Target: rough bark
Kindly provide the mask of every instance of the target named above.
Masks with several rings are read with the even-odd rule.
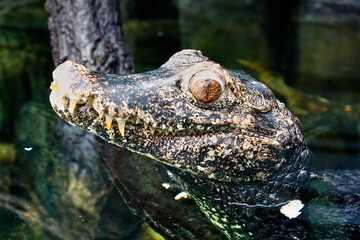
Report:
[[[76,0],[72,1],[68,0],[48,0],[46,4],[46,8],[49,13],[49,18],[48,22],[51,35],[51,40],[52,50],[55,66],[67,60],[71,60],[84,65],[93,70],[109,73],[133,73],[135,68],[133,61],[124,43],[118,2],[117,0],[97,0],[93,1],[83,0]]]

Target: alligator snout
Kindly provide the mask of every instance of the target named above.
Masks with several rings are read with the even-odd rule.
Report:
[[[107,90],[109,82],[113,79],[107,75],[93,72],[81,65],[70,61],[66,61],[55,69],[53,73],[53,81],[50,87],[52,91],[50,95],[50,102],[54,109],[63,113],[67,112],[69,115],[73,114],[76,108],[84,107],[95,110],[97,112],[99,120],[103,120],[107,130],[111,130],[114,120],[117,124],[119,132],[124,136],[126,123],[129,122],[136,124],[141,123],[135,114],[128,111],[128,108],[120,108],[119,105],[108,98],[98,96],[106,96],[103,92],[112,93]],[[143,123],[145,128],[147,128],[147,124]],[[126,85],[119,85],[118,88],[119,88]],[[121,81],[121,79],[117,79],[117,81]]]
[[[70,112],[74,111],[76,104],[92,104],[92,98],[93,94],[90,88],[92,80],[96,82],[95,76],[91,75],[90,71],[85,67],[79,64],[75,63],[71,61],[66,61],[55,69],[53,73],[53,80],[50,87],[52,91],[50,95],[50,101],[52,105],[60,109],[65,110],[66,107]],[[81,88],[81,91],[76,90]]]

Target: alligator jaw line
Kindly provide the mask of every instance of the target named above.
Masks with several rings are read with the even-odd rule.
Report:
[[[104,107],[99,103],[97,103],[95,95],[85,96],[80,96],[75,94],[70,91],[66,91],[66,89],[71,89],[71,87],[67,86],[60,82],[55,78],[54,79],[50,86],[51,91],[50,98],[51,105],[56,107],[60,111],[65,112],[67,111],[71,114],[76,114],[77,109],[85,106],[86,107],[94,109],[99,115],[99,119],[104,120],[104,127],[108,130],[112,129],[115,121],[121,136],[125,137],[126,129],[126,125],[130,123],[133,125],[143,125],[145,131],[149,130],[151,135],[158,134],[167,136],[171,134],[173,136],[198,135],[207,133],[211,133],[211,131],[196,132],[187,132],[182,129],[178,129],[170,126],[165,126],[163,123],[161,126],[148,120],[144,120],[138,115],[134,112],[126,116],[122,115],[123,116],[110,115],[108,109]],[[237,126],[231,125],[228,129],[247,129],[243,126]]]

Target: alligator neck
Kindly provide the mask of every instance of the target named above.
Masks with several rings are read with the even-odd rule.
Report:
[[[312,157],[311,152],[305,146],[301,154],[297,155],[297,158],[292,159],[294,162],[291,167],[293,172],[290,175],[288,169],[283,169],[278,175],[274,176],[266,181],[260,181],[238,183],[214,181],[209,179],[196,177],[190,173],[172,169],[181,179],[192,197],[205,215],[230,239],[308,239],[309,231],[309,226],[307,206],[307,201],[309,194],[310,187],[309,174],[309,168]],[[304,158],[309,163],[304,165]]]

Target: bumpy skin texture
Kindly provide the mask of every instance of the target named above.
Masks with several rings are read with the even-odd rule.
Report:
[[[231,239],[262,239],[267,236],[276,239],[306,239],[307,226],[302,220],[306,215],[306,207],[302,208],[299,216],[291,218],[279,210],[295,199],[301,199],[309,189],[309,174],[312,156],[304,140],[299,120],[287,110],[283,103],[279,102],[268,88],[242,71],[228,70],[209,60],[198,51],[192,50],[183,50],[172,57],[157,70],[139,74],[127,75],[110,75],[93,72],[80,65],[69,61],[60,65],[53,73],[54,80],[50,99],[53,109],[66,121],[89,131],[112,143],[152,158],[169,166],[180,178],[191,195],[205,215]],[[207,78],[216,77],[222,92],[216,100],[209,102],[202,102],[193,95],[195,79],[200,77]]]

